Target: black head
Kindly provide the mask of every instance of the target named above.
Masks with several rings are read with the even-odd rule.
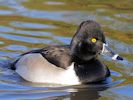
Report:
[[[94,58],[100,53],[102,49],[103,43],[105,43],[105,38],[102,30],[101,29],[100,25],[97,22],[90,20],[86,21],[85,21],[81,23],[78,29],[71,42],[71,51],[73,56],[76,57],[80,58],[82,60],[86,61],[90,60]]]

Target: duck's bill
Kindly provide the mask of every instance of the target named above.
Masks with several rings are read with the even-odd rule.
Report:
[[[107,55],[111,57],[113,61],[114,60],[122,60],[124,59],[110,49],[107,44],[103,43],[103,47],[101,53],[103,55]]]

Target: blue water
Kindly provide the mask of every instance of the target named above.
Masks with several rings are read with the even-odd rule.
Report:
[[[123,1],[123,2],[119,0],[115,1],[110,1],[102,0],[102,2],[95,0],[82,0],[84,1],[76,0],[71,1],[67,0],[55,0],[57,1],[49,0],[0,0],[0,100],[62,100],[133,100],[133,47],[133,43],[132,39],[133,35],[133,24],[132,1],[128,0]],[[76,30],[78,25],[83,21],[89,19],[94,20],[101,24],[107,38],[107,42],[112,49],[124,57],[124,61],[118,61],[120,62],[112,61],[109,57],[101,56],[100,55],[100,59],[110,68],[112,76],[103,84],[84,85],[72,86],[65,86],[54,84],[47,84],[31,83],[24,80],[18,75],[14,71],[10,70],[10,63],[15,59],[21,54],[30,50],[41,48],[48,45],[63,44],[69,44]]]

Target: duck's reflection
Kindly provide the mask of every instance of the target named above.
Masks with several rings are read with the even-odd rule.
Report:
[[[118,81],[112,82],[112,80],[113,79],[109,78],[107,80],[102,83],[98,84],[100,83],[96,84],[82,85],[75,88],[76,89],[78,90],[74,92],[70,92],[69,100],[97,100],[100,96],[101,98],[100,93],[100,91],[103,91],[115,85],[121,83]]]
[[[71,93],[70,98],[70,100],[97,100],[100,96],[98,92],[99,91],[94,90],[94,91],[87,90],[89,91],[85,90],[87,91],[81,91],[73,93]]]

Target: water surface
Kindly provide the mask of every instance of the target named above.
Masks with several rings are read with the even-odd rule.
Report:
[[[6,99],[13,100],[19,100],[23,99],[30,100],[38,99],[49,100],[102,100],[132,100],[133,98],[133,44],[133,0],[127,0],[123,1],[119,0],[101,0],[100,2],[97,0],[50,0],[0,0],[0,97],[2,100]],[[4,66],[8,65],[8,60],[12,60],[21,54],[30,50],[44,47],[44,46],[60,44],[69,44],[73,35],[76,31],[78,25],[83,21],[88,19],[96,21],[101,24],[105,34],[107,37],[107,41],[110,47],[111,47],[117,52],[124,57],[124,62],[113,62],[110,58],[101,56],[101,58],[108,66],[111,70],[112,77],[111,75],[112,80],[105,84],[90,85],[68,86],[63,86],[52,84],[42,84],[30,83],[25,81],[14,72]]]

